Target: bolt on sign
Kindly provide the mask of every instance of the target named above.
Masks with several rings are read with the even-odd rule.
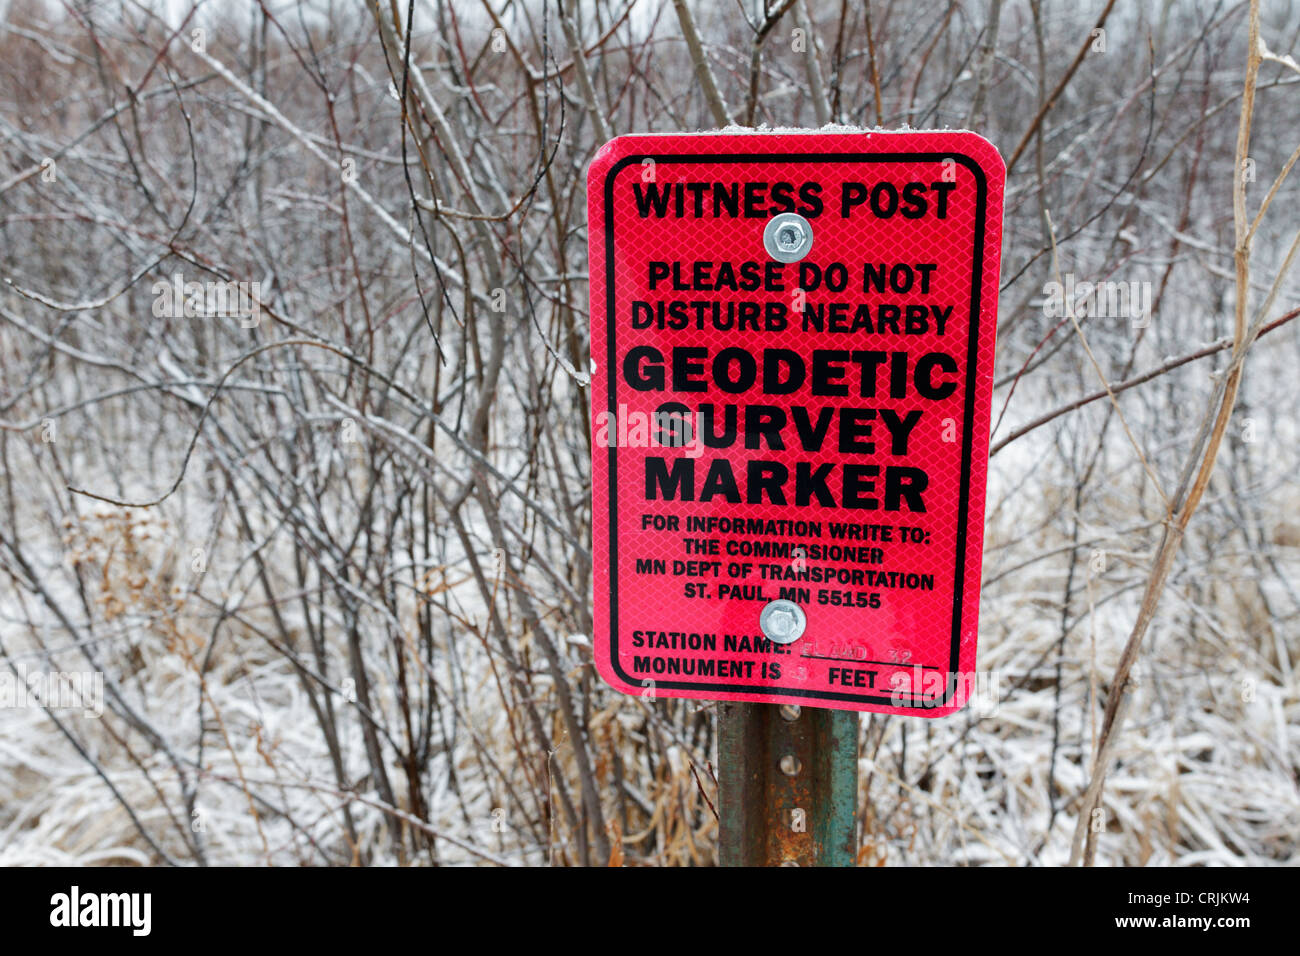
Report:
[[[595,652],[599,672],[615,689],[637,695],[792,704],[927,716],[947,715],[964,705],[973,690],[1005,169],[996,148],[974,133],[941,131],[638,135],[619,137],[600,149],[588,173],[592,358]]]

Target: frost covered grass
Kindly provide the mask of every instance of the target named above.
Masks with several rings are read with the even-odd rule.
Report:
[[[492,662],[468,627],[434,646],[428,678],[439,690],[438,720],[457,727],[452,748],[433,747],[423,771],[425,804],[415,816],[407,800],[388,805],[368,782],[364,740],[354,721],[340,742],[354,787],[343,793],[294,666],[260,637],[267,611],[250,606],[211,656],[200,687],[198,658],[217,609],[171,586],[164,534],[127,513],[103,509],[85,537],[66,535],[65,558],[80,566],[113,624],[96,651],[132,707],[162,733],[199,792],[188,802],[172,759],[115,718],[55,712],[92,759],[83,759],[40,708],[0,709],[0,864],[145,864],[187,858],[186,829],[201,839],[209,864],[419,863],[393,850],[394,825],[435,838],[428,860],[449,864],[562,862],[572,838],[559,822],[524,821],[509,795],[485,778],[484,765],[545,795],[550,774],[575,774],[573,750],[556,727],[554,753],[535,755],[518,735],[526,715],[501,692]],[[861,863],[1064,864],[1109,679],[1136,608],[1135,576],[1145,556],[1133,537],[1094,527],[1081,544],[1069,630],[1063,641],[1060,605],[1069,570],[1062,560],[1025,561],[1071,547],[1050,508],[1052,475],[1042,489],[1012,481],[1021,463],[994,473],[982,614],[980,669],[995,674],[995,697],[947,720],[863,717]],[[1134,714],[1108,782],[1098,861],[1106,865],[1231,865],[1289,861],[1295,854],[1300,813],[1295,777],[1300,744],[1300,698],[1294,673],[1295,631],[1264,612],[1262,601],[1286,608],[1284,579],[1259,578],[1246,551],[1231,552],[1205,535],[1208,554],[1191,551],[1172,588],[1142,664]],[[716,785],[710,772],[710,704],[629,699],[596,689],[587,733],[614,832],[627,843],[612,854],[624,863],[710,864],[714,853]],[[370,693],[375,710],[397,715],[396,686],[379,669]],[[569,675],[582,679],[590,641],[575,634],[564,646]],[[9,622],[4,643],[11,659],[39,660]],[[1276,548],[1279,573],[1292,578],[1300,561],[1300,547]],[[1115,529],[1141,524],[1144,514],[1117,499]],[[1284,521],[1273,513],[1262,531],[1285,537]],[[649,830],[659,845],[650,850],[636,839]],[[540,678],[534,691],[543,702],[552,689]],[[1008,494],[1031,507],[998,507]],[[145,842],[127,807],[158,844]],[[53,657],[72,668],[75,650]]]

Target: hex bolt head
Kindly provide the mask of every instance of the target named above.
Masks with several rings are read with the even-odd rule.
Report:
[[[773,609],[768,616],[767,625],[768,629],[775,638],[785,639],[794,630],[796,623],[794,615],[784,608]]]
[[[759,625],[763,635],[772,641],[783,645],[792,643],[802,636],[806,628],[806,615],[800,606],[786,599],[777,599],[766,604],[760,613]]]
[[[772,258],[785,263],[793,263],[805,257],[811,249],[813,241],[812,225],[802,216],[796,213],[783,213],[770,219],[763,233],[763,241],[765,249]]]

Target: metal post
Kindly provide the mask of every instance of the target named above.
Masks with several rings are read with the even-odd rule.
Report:
[[[856,861],[856,832],[858,713],[768,704],[720,703],[719,738],[720,831],[719,860],[722,866],[854,866]]]

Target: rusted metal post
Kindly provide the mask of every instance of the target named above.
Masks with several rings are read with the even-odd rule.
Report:
[[[858,713],[766,704],[720,703],[719,738],[720,831],[719,861],[722,866],[855,866],[858,738]]]

